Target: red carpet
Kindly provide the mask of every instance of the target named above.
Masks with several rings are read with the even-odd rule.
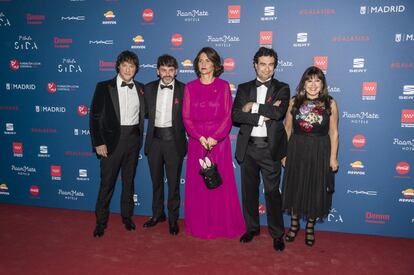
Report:
[[[414,239],[408,239],[325,232],[316,231],[316,242],[314,248],[305,247],[303,229],[294,243],[288,244],[284,252],[278,253],[273,250],[271,239],[267,233],[266,228],[262,228],[262,234],[249,244],[240,244],[238,239],[232,240],[225,239],[205,241],[186,236],[183,232],[183,221],[179,222],[181,233],[177,236],[169,235],[167,222],[150,229],[143,229],[142,224],[148,218],[135,216],[134,220],[137,225],[137,231],[128,232],[124,229],[119,215],[112,214],[105,235],[99,239],[93,238],[92,233],[95,220],[93,212],[43,208],[4,204],[0,204],[0,249],[0,274],[178,274],[355,274],[413,274]]]

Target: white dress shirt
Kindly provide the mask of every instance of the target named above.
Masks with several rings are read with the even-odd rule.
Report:
[[[258,113],[259,108],[259,104],[265,104],[266,96],[268,88],[264,85],[257,87],[257,94],[256,103],[253,103],[252,110],[251,108],[251,113]],[[264,122],[264,116],[260,116],[258,123],[258,126],[253,127],[251,134],[252,137],[267,137],[267,130],[266,125]],[[270,80],[269,78],[267,81]]]
[[[175,80],[167,85],[171,85],[174,87],[171,89],[165,88],[161,90],[161,85],[166,85],[161,81],[159,82],[158,91],[157,90],[156,109],[154,126],[162,128],[168,127],[172,127],[172,110],[173,100],[174,88]]]
[[[120,122],[121,126],[130,126],[139,124],[139,112],[140,104],[136,86],[135,83],[132,89],[127,86],[121,87],[122,82],[123,82],[122,78],[118,74],[116,82],[117,82],[118,95],[120,110]],[[134,83],[132,79],[130,83]]]

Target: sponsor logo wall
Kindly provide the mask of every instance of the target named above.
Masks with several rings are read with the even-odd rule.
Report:
[[[414,238],[414,171],[414,66],[413,1],[403,0],[366,1],[362,3],[350,3],[338,0],[330,1],[246,1],[128,1],[52,1],[45,7],[40,0],[27,1],[23,6],[18,0],[0,1],[0,32],[2,37],[0,63],[0,124],[2,128],[0,132],[0,202],[94,211],[99,184],[99,163],[91,149],[89,126],[89,109],[96,82],[115,77],[115,63],[117,54],[124,50],[134,51],[140,57],[140,66],[136,80],[146,83],[156,79],[156,59],[165,52],[175,56],[179,64],[178,79],[185,82],[195,79],[193,59],[202,46],[214,47],[221,54],[225,71],[221,77],[231,83],[231,90],[234,98],[238,84],[255,78],[252,62],[253,56],[259,46],[274,48],[280,55],[275,77],[291,85],[292,96],[304,70],[311,65],[318,66],[326,73],[329,93],[338,101],[340,141],[339,156],[340,168],[336,178],[336,189],[331,213],[319,228],[323,230]],[[135,214],[151,216],[152,194],[148,165],[145,156],[140,155],[135,186]],[[119,178],[110,211],[119,212],[120,182]],[[259,210],[262,224],[266,225],[264,197],[261,193]],[[234,161],[236,180],[240,191],[240,166]],[[237,128],[232,128],[231,139],[234,154]],[[184,205],[185,166],[183,167],[181,190]],[[350,18],[344,25],[343,18]],[[286,215],[286,227],[290,219]]]

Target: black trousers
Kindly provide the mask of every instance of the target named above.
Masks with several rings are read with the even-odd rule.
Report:
[[[264,190],[266,206],[268,229],[272,238],[276,238],[281,237],[284,233],[284,227],[281,195],[279,190],[281,170],[281,166],[280,161],[273,160],[268,147],[262,148],[257,147],[253,144],[249,143],[243,163],[240,163],[241,171],[243,214],[248,232],[260,232],[259,211],[258,212],[259,202],[259,196],[260,174],[261,173],[264,185]]]
[[[134,191],[134,181],[139,155],[139,135],[140,135],[138,126],[122,126],[120,139],[116,148],[113,153],[106,158],[102,157],[100,163],[100,179],[101,177],[100,187],[96,204],[95,215],[96,213],[97,224],[106,225],[108,221],[110,201],[113,195],[117,178],[121,169],[122,190],[120,203],[121,209],[121,216],[124,218],[130,218],[133,214],[134,203],[133,199]]]
[[[158,218],[165,215],[164,210],[164,175],[166,175],[168,186],[168,200],[167,204],[169,221],[174,222],[178,219],[179,215],[180,197],[180,178],[184,156],[178,154],[175,141],[173,140],[164,140],[154,137],[147,156],[153,187],[153,192],[152,209],[154,218]]]

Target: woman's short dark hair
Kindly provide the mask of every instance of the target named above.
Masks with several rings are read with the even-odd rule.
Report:
[[[296,93],[294,104],[292,110],[292,114],[294,109],[300,108],[300,107],[306,99],[306,95],[305,86],[306,81],[314,77],[318,78],[322,83],[322,88],[319,94],[318,99],[325,103],[325,108],[330,112],[330,101],[332,97],[329,95],[328,90],[326,78],[322,70],[315,66],[311,66],[305,70],[298,85],[296,89],[297,95]]]
[[[138,72],[139,68],[139,61],[138,57],[134,52],[128,51],[127,50],[120,53],[117,58],[116,65],[116,70],[118,74],[119,72],[119,67],[121,63],[126,62],[134,64],[136,67],[136,73]]]
[[[194,60],[194,68],[195,72],[199,78],[201,75],[201,73],[198,67],[199,60],[202,53],[205,53],[210,61],[212,61],[212,62],[214,66],[214,71],[213,75],[216,77],[220,76],[223,72],[224,70],[223,66],[221,62],[221,58],[217,52],[217,51],[210,47],[203,47],[198,53],[195,59]]]
[[[278,56],[275,50],[270,48],[262,47],[260,47],[257,52],[256,52],[254,56],[253,61],[254,64],[258,64],[258,61],[259,57],[265,56],[269,56],[274,58],[275,60],[275,64],[274,68],[276,68],[278,63]]]
[[[176,69],[178,69],[178,63],[176,59],[173,56],[166,54],[159,56],[157,62],[157,69],[158,69],[162,66],[173,67]]]

